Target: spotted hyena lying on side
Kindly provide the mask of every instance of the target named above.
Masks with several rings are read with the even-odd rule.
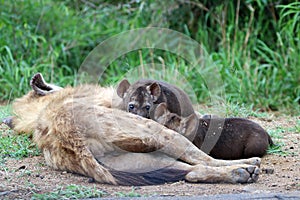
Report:
[[[223,118],[207,116],[204,118],[199,118],[196,114],[192,114],[186,118],[178,116],[178,115],[169,111],[164,103],[160,103],[155,112],[155,120],[161,124],[183,135],[195,144],[198,148],[203,149],[203,145],[211,145],[209,155],[215,158],[222,159],[235,159],[248,158],[256,156],[261,157],[265,154],[269,145],[273,145],[273,141],[269,135],[261,126],[254,122],[243,118]],[[208,131],[215,133],[220,132],[220,135],[212,135],[208,136]]]
[[[36,74],[31,81],[32,91],[17,100],[13,104],[14,117],[7,121],[19,133],[29,133],[33,131],[33,140],[43,152],[47,165],[55,169],[81,174],[92,178],[96,181],[102,183],[125,185],[146,185],[185,180],[189,182],[207,182],[212,183],[219,182],[240,183],[255,182],[258,178],[259,172],[260,158],[254,158],[231,161],[215,159],[205,154],[191,143],[188,139],[176,132],[166,128],[154,121],[116,109],[112,100],[114,92],[112,88],[106,88],[94,85],[86,85],[77,87],[55,88],[43,81],[41,74]]]

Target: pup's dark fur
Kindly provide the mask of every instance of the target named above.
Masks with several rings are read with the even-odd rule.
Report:
[[[124,106],[127,111],[144,117],[153,119],[153,113],[156,107],[159,103],[166,102],[167,107],[170,111],[179,115],[180,116],[186,117],[194,113],[194,110],[191,101],[188,96],[184,91],[173,85],[161,81],[153,80],[140,80],[131,85],[125,78],[119,84],[117,89],[117,93],[123,100]]]

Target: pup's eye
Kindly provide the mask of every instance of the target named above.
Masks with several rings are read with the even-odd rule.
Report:
[[[132,109],[130,110],[134,109],[134,105],[133,104],[130,104],[128,105],[129,109]]]
[[[150,105],[148,105],[146,106],[145,107],[146,110],[150,110]]]

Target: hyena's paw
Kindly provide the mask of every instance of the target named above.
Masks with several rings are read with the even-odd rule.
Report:
[[[260,171],[259,167],[252,165],[242,165],[238,166],[231,166],[235,169],[232,169],[231,174],[232,178],[232,182],[235,183],[252,183],[257,181],[259,176]]]

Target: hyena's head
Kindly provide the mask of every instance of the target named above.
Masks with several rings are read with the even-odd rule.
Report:
[[[194,138],[197,132],[199,121],[198,116],[195,114],[191,114],[190,116],[186,117],[182,117],[174,113],[171,113],[167,108],[167,107],[166,103],[160,103],[155,110],[154,116],[154,120],[168,128],[173,130],[188,138],[191,142]]]
[[[154,109],[154,104],[160,96],[161,94],[161,89],[159,84],[155,82],[154,82],[150,84],[145,84],[138,82],[135,83],[131,85],[128,81],[128,80],[125,79],[120,82],[118,86],[117,91],[118,96],[122,98],[126,111],[146,118],[150,118],[150,113],[155,110]]]
[[[41,73],[37,73],[31,78],[30,85],[33,90],[27,94],[20,98],[16,99],[13,105],[13,112],[14,116],[3,119],[2,122],[18,132],[30,132],[35,125],[36,118],[39,113],[39,109],[43,107],[48,100],[49,102],[48,94],[61,90],[62,88],[58,86],[46,83]]]

